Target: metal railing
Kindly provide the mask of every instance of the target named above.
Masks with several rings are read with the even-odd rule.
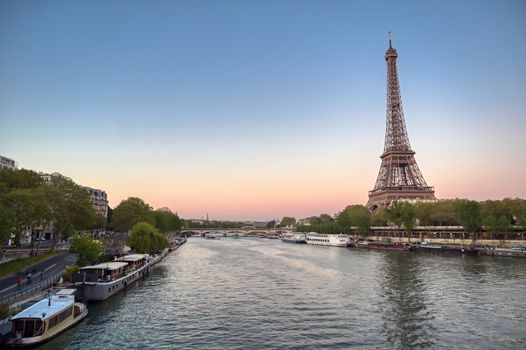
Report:
[[[51,286],[55,283],[62,277],[63,271],[59,271],[39,281],[35,281],[34,279],[28,284],[23,287],[17,287],[17,289],[10,293],[0,297],[0,304],[11,304],[18,300],[33,293],[38,290],[43,290]]]

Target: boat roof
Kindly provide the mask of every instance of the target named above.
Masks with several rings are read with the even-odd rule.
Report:
[[[62,289],[56,292],[55,295],[74,295],[76,291],[76,289],[66,288],[64,289]]]
[[[74,304],[74,298],[64,297],[62,298],[51,298],[51,305],[49,305],[49,299],[46,298],[41,300],[12,317],[11,320],[21,319],[26,318],[34,318],[43,319],[48,318],[53,315],[62,311],[68,307]]]
[[[107,270],[115,270],[119,269],[128,265],[126,262],[106,262],[108,263],[103,263],[95,265],[87,266],[81,268],[81,270],[100,270],[98,269]]]
[[[140,260],[145,259],[149,256],[146,254],[130,254],[117,259],[119,261],[123,261],[134,262]]]

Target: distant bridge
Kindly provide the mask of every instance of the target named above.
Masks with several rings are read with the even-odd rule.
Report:
[[[266,237],[277,237],[283,234],[292,233],[292,230],[275,230],[251,228],[218,228],[220,229],[212,228],[191,228],[187,229],[182,229],[181,234],[196,236],[204,236],[207,234],[213,234],[221,236],[232,236],[236,235],[251,237],[265,236]]]

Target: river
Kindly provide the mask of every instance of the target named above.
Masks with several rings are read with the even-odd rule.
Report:
[[[151,270],[149,276],[104,302],[89,304],[89,314],[83,322],[44,345],[41,349],[339,349],[526,349],[526,259],[437,255],[410,252],[374,251],[292,244],[274,240],[252,238],[209,240],[191,237],[188,242]]]

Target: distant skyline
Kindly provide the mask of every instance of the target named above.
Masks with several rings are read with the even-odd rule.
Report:
[[[325,213],[333,214],[350,204],[365,204],[378,172],[385,133],[386,73],[384,54],[388,46],[388,30],[393,32],[393,46],[399,51],[398,69],[409,140],[426,182],[435,188],[437,198],[500,199],[506,197],[526,197],[526,44],[526,1],[443,1],[439,2],[343,1],[1,1],[0,8],[0,155],[15,159],[22,168],[62,173],[80,184],[106,190],[111,207],[131,196],[140,197],[154,207],[168,207],[183,217],[237,220],[268,220],[284,216],[300,218]]]

